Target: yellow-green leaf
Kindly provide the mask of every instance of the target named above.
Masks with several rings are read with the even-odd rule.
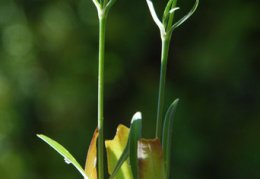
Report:
[[[115,136],[113,140],[106,140],[105,143],[107,153],[108,167],[108,171],[110,175],[111,175],[119,159],[127,144],[128,140],[129,132],[129,128],[128,128],[123,125],[119,125]],[[115,178],[116,179],[133,179],[133,178],[130,165],[129,163],[129,159],[127,159],[123,164],[119,170]]]
[[[166,179],[166,177],[164,161],[163,153],[161,145],[159,139],[140,139],[138,143],[138,153],[139,175],[139,179]]]
[[[90,179],[97,179],[97,147],[96,145],[98,136],[99,132],[98,134],[98,129],[96,129],[93,135],[88,151],[85,167],[85,171],[87,175],[89,178]]]

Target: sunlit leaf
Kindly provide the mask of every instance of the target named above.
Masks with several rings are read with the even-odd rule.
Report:
[[[70,153],[67,149],[65,149],[62,145],[50,138],[44,135],[40,134],[37,135],[37,136],[49,145],[61,155],[63,156],[66,163],[68,164],[72,164],[81,174],[85,179],[88,179],[87,174],[86,176],[85,172],[80,165],[76,160]]]
[[[149,10],[154,21],[158,27],[159,27],[160,31],[165,33],[165,28],[161,21],[159,19],[156,12],[153,4],[151,0],[146,0]]]
[[[164,161],[163,153],[161,145],[159,139],[140,139],[138,143],[138,153],[139,175],[139,179],[166,179],[166,177]]]
[[[85,171],[87,175],[88,177],[89,175],[89,179],[97,179],[97,148],[96,144],[97,144],[98,133],[98,129],[96,129],[93,135],[88,151],[85,167]]]
[[[107,153],[108,167],[108,171],[110,175],[111,175],[115,168],[128,142],[129,128],[126,127],[122,125],[119,125],[115,136],[113,140],[106,140],[105,143]],[[130,165],[129,163],[129,159],[127,159],[120,168],[117,173],[115,177],[115,179],[133,179],[133,178]]]
[[[172,142],[173,124],[175,111],[179,101],[179,99],[176,99],[170,106],[167,111],[165,118],[163,130],[163,135],[162,142],[163,150],[165,161],[166,174],[167,178],[169,178],[170,170],[170,162],[172,150],[171,151]]]
[[[124,162],[128,159],[129,155],[129,141],[127,145],[125,148],[116,164],[116,166],[115,166],[111,175],[109,178],[109,179],[113,179],[115,178],[117,174]]]

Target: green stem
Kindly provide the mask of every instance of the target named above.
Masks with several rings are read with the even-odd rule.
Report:
[[[166,73],[167,65],[168,55],[170,43],[170,37],[166,36],[168,37],[162,37],[161,62],[160,78],[159,87],[158,104],[157,109],[157,113],[156,132],[156,137],[160,139],[161,139],[162,133],[163,112],[164,108],[164,99],[165,91]]]
[[[103,126],[104,120],[104,110],[103,112],[104,106],[104,63],[105,43],[105,35],[106,17],[100,15],[99,20],[99,56],[98,75],[98,128],[99,132],[98,143],[98,177],[99,179],[103,179],[104,177],[104,130]]]

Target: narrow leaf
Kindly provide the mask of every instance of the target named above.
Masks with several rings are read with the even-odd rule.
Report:
[[[93,135],[88,151],[85,167],[85,171],[87,175],[88,177],[89,175],[89,179],[97,179],[97,148],[96,144],[97,144],[98,133],[98,129],[96,129]]]
[[[117,167],[117,164],[122,154],[127,156],[129,155],[122,152],[125,150],[125,149],[128,142],[129,130],[130,129],[122,125],[119,125],[115,136],[113,140],[106,140],[105,143],[107,153],[108,167],[108,173],[111,175],[116,167]],[[133,178],[130,165],[129,162],[129,160],[122,160],[125,161],[123,164],[116,174],[114,178],[117,179],[133,179]]]
[[[163,16],[163,24],[166,25],[169,13],[170,10],[172,6],[173,0],[169,0],[165,8]]]
[[[163,137],[162,142],[163,150],[165,161],[165,165],[167,178],[169,178],[170,171],[170,167],[171,151],[172,139],[173,127],[174,115],[176,111],[177,106],[179,101],[179,99],[176,99],[170,106],[167,111],[165,118],[163,132]]]
[[[61,155],[64,157],[66,163],[68,164],[72,164],[81,174],[84,178],[84,179],[88,179],[88,178],[84,171],[80,165],[76,160],[69,152],[69,151],[62,146],[62,145],[50,138],[44,135],[40,134],[37,135],[37,136],[49,145]]]
[[[149,139],[151,140],[145,139],[140,139],[138,143],[138,153],[139,175],[138,179],[166,179],[165,169],[163,153],[161,145],[159,139]]]
[[[138,148],[138,141],[141,137],[142,129],[142,116],[140,112],[137,112],[133,117],[131,122],[130,133],[129,139],[130,155],[130,163],[134,178],[138,179],[138,154],[137,156]]]
[[[187,14],[173,25],[170,29],[169,31],[172,31],[178,27],[182,24],[193,15],[193,14],[196,10],[198,6],[199,2],[199,0],[196,0],[195,4],[194,5],[191,10],[190,10],[188,14]]]

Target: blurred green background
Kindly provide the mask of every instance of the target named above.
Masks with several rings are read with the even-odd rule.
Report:
[[[0,179],[62,179],[82,178],[73,167],[64,164],[61,157],[35,136],[36,133],[44,133],[60,142],[72,152],[82,165],[84,164],[87,148],[97,123],[97,63],[98,41],[98,23],[96,9],[90,0],[0,0]],[[169,62],[166,101],[167,106],[177,97],[181,99],[177,112],[173,139],[172,174],[171,178],[180,179],[260,179],[260,171],[260,49],[259,0],[244,1],[240,0],[231,0],[223,2],[213,0],[201,1],[198,10],[190,20],[174,32]],[[119,123],[129,125],[132,115],[138,110],[143,111],[144,137],[152,137],[154,133],[160,61],[160,43],[159,32],[151,18],[145,1],[118,1],[112,9],[108,21],[106,50],[105,89],[105,127],[106,138],[112,138]],[[176,17],[181,17],[194,3],[190,0],[179,0],[180,8]],[[158,13],[162,14],[166,1],[158,1],[154,2]]]

